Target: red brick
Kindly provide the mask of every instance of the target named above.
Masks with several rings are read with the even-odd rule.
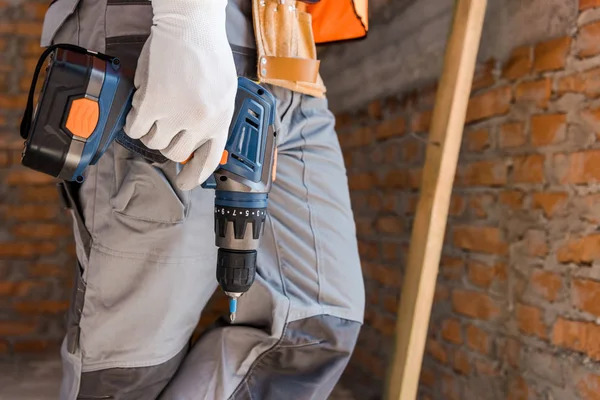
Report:
[[[550,218],[554,216],[563,209],[568,199],[568,194],[563,192],[538,192],[533,194],[532,199],[532,209],[542,209],[546,217]]]
[[[463,341],[460,321],[457,319],[447,319],[442,322],[442,326],[441,333],[443,339],[449,342],[456,344],[461,344]]]
[[[4,23],[0,25],[0,33],[4,33],[15,34],[25,36],[30,36],[37,37],[41,36],[42,30],[42,25],[38,22],[35,23],[31,22],[15,22],[13,23]]]
[[[0,152],[0,167],[4,167],[8,165],[9,165],[9,160],[8,153],[1,151]]]
[[[496,254],[506,254],[508,247],[506,241],[502,238],[502,234],[499,228],[482,226],[466,226],[462,225],[454,228],[453,242],[456,247],[477,252]]]
[[[531,391],[522,377],[518,377],[511,380],[510,386],[508,395],[507,400],[527,400],[534,397],[530,397]]]
[[[544,146],[561,142],[565,140],[566,134],[566,114],[546,114],[544,115],[534,115],[531,119],[531,140],[533,145],[538,146]]]
[[[449,296],[449,289],[446,287],[439,284],[437,284],[435,289],[434,298],[434,302],[442,302],[448,300]]]
[[[523,146],[526,142],[526,137],[525,133],[524,124],[520,122],[514,123],[508,123],[501,126],[499,130],[499,146],[502,148],[510,148],[519,147]]]
[[[69,306],[69,301],[63,301],[43,300],[41,301],[36,301],[18,302],[14,304],[14,309],[18,312],[22,314],[56,314],[65,312]]]
[[[593,108],[589,109],[581,110],[580,115],[581,119],[591,126],[595,133],[597,141],[600,137],[600,108]]]
[[[362,235],[366,236],[374,234],[375,230],[373,228],[373,222],[371,218],[360,217],[356,217],[355,220],[357,234],[362,236]]]
[[[475,359],[475,367],[479,375],[485,375],[494,377],[499,375],[499,370],[498,366],[496,362],[493,363],[487,360],[483,359]]]
[[[477,152],[481,152],[485,150],[490,147],[490,143],[489,132],[487,129],[479,129],[479,130],[467,132],[466,135],[466,143],[468,151]]]
[[[46,340],[21,340],[16,342],[15,341],[13,348],[16,353],[41,353],[46,351],[52,346],[50,342]]]
[[[404,232],[403,221],[400,217],[396,216],[384,216],[377,219],[376,224],[376,228],[378,232],[385,234],[390,234],[399,235]]]
[[[562,37],[537,44],[534,49],[534,71],[537,72],[562,69],[566,64],[566,59],[570,49],[571,41],[571,37]]]
[[[515,183],[544,183],[544,166],[545,156],[537,154],[533,154],[531,155],[514,157],[513,162],[513,171],[512,178]]]
[[[370,129],[365,127],[361,127],[349,133],[340,135],[339,138],[341,146],[344,149],[360,147],[364,146],[370,143],[372,139],[372,133]]]
[[[541,108],[546,108],[550,99],[552,91],[552,82],[550,78],[540,79],[541,80],[522,82],[516,87],[515,94],[515,98],[517,102],[523,102],[532,103]]]
[[[473,325],[468,325],[466,329],[466,340],[467,346],[471,349],[476,351],[481,354],[485,355],[489,354],[490,350],[490,341],[489,334],[483,330]]]
[[[392,318],[385,316],[381,314],[376,314],[373,322],[372,327],[386,336],[390,336],[394,335],[396,326],[396,321]]]
[[[381,243],[381,251],[383,260],[388,261],[397,261],[400,248],[399,247],[397,243],[389,242],[385,242]]]
[[[521,347],[520,342],[513,338],[507,338],[502,349],[502,353],[504,358],[512,368],[518,368],[520,359]]]
[[[457,313],[473,318],[487,320],[491,320],[500,316],[501,312],[500,308],[495,303],[492,299],[485,294],[477,292],[457,289],[452,292],[452,302],[453,310]]]
[[[367,241],[359,240],[358,245],[359,252],[361,259],[370,260],[374,260],[378,258],[378,247],[376,242]]]
[[[600,7],[600,0],[579,0],[579,9],[582,10],[583,10],[596,7]]]
[[[583,400],[600,400],[600,376],[590,373],[583,376],[578,382],[576,387],[580,397]]]
[[[382,182],[380,182],[380,186],[387,189],[391,189],[395,188],[400,189],[404,189],[410,187],[408,182],[409,178],[406,169],[398,169],[396,170],[392,170],[387,173],[384,178]]]
[[[46,12],[48,8],[48,5],[44,3],[25,3],[21,6],[23,7],[24,14],[26,18],[35,20],[42,21]]]
[[[470,197],[469,203],[469,207],[473,215],[479,218],[485,218],[488,216],[488,212],[492,209],[496,203],[495,196],[488,194],[478,194]]]
[[[31,281],[0,281],[0,296],[19,297],[24,297],[28,296],[38,288],[44,285],[39,282]]]
[[[384,121],[378,124],[375,130],[377,139],[385,139],[404,135],[406,128],[406,121],[402,116],[393,120]]]
[[[567,156],[564,162],[563,158],[566,156],[561,155],[554,156],[556,164],[566,164],[566,171],[558,170],[561,183],[583,184],[600,181],[600,150],[590,150],[573,153]]]
[[[475,70],[473,80],[472,86],[472,90],[477,90],[485,88],[492,86],[495,82],[494,72],[496,61],[491,59],[484,63],[478,63]]]
[[[494,161],[479,161],[464,165],[460,168],[459,173],[461,178],[460,183],[464,186],[500,186],[506,184],[507,178],[507,169],[503,160],[496,160]]]
[[[440,272],[446,280],[460,280],[462,277],[464,266],[464,262],[460,258],[456,258],[444,255],[441,259],[440,264]]]
[[[16,191],[18,195],[20,201],[27,202],[55,203],[59,200],[58,192],[55,186],[22,186]]]
[[[23,148],[23,139],[19,138],[21,137],[11,132],[11,134],[6,134],[0,133],[0,149],[5,150],[14,150],[21,151]]]
[[[63,225],[48,223],[44,224],[40,223],[38,224],[21,224],[13,227],[12,232],[16,237],[35,238],[54,238],[68,236],[71,234],[71,228]]]
[[[532,67],[531,50],[531,46],[522,46],[513,50],[512,54],[504,66],[502,76],[507,79],[514,80],[522,77],[526,75],[530,72]]]
[[[46,184],[55,182],[55,179],[51,176],[40,173],[32,170],[27,169],[19,169],[10,172],[6,175],[5,183],[12,186],[19,185],[33,185]]]
[[[58,207],[55,205],[47,206],[49,205],[8,205],[4,207],[2,215],[8,220],[28,221],[31,220],[47,220],[54,219],[58,213]]]
[[[434,106],[438,87],[437,82],[429,84],[424,86],[419,89],[416,94],[418,102],[420,108],[428,107],[431,108]]]
[[[376,181],[374,176],[370,173],[361,173],[357,174],[349,175],[349,186],[350,190],[366,190],[374,187]]]
[[[381,119],[383,114],[382,105],[382,101],[380,100],[374,100],[368,105],[367,109],[367,113],[370,118],[375,119]]]
[[[8,352],[9,346],[7,342],[3,340],[0,340],[0,354],[4,354]]]
[[[524,193],[519,191],[511,190],[507,190],[500,193],[499,198],[500,203],[511,208],[516,210],[521,209],[523,205]]]
[[[578,72],[562,78],[558,82],[558,93],[562,94],[570,92],[582,93],[589,97],[594,98],[600,96],[600,67],[583,72]]]
[[[2,320],[0,323],[0,336],[19,336],[31,334],[35,332],[37,328],[37,323],[33,322],[17,321],[10,321]]]
[[[448,357],[447,352],[441,343],[433,339],[429,338],[426,344],[426,352],[441,363],[446,364],[448,361]]]
[[[471,367],[468,355],[464,351],[460,350],[455,350],[453,356],[453,369],[459,373],[463,375],[470,375]]]
[[[32,38],[25,41],[23,46],[21,47],[20,52],[22,55],[29,56],[38,56],[42,54],[43,49],[40,45],[40,41],[36,38]],[[28,89],[31,82],[31,77],[23,77],[28,83]]]
[[[600,326],[590,322],[574,321],[559,317],[553,326],[552,341],[554,345],[566,348],[586,354],[594,360],[600,360],[600,342],[598,338],[600,334]]]
[[[542,318],[542,310],[535,307],[518,304],[516,310],[516,316],[519,329],[523,334],[537,336],[543,339],[547,339],[547,328]]]
[[[28,270],[28,274],[33,278],[40,277],[63,277],[72,273],[72,269],[65,265],[45,264],[37,264],[29,266]]]
[[[600,35],[600,22],[594,22],[584,26],[580,28],[578,36],[576,45],[578,50],[578,57],[588,57],[596,55],[600,52],[600,45],[597,40]]]
[[[512,97],[511,88],[506,86],[499,88],[493,89],[479,95],[472,97],[469,102],[466,118],[466,122],[468,123],[483,119],[506,114],[510,109],[510,104]]]
[[[385,294],[383,298],[383,305],[385,310],[390,313],[395,314],[397,313],[399,300],[397,295],[393,294]]]
[[[420,376],[419,383],[431,388],[433,387],[436,381],[436,376],[434,372],[429,369],[425,368],[424,366],[421,370]]]
[[[413,116],[411,123],[411,131],[417,133],[424,132],[428,132],[430,128],[432,116],[432,111],[425,111],[417,114]]]
[[[0,257],[30,258],[36,257],[40,255],[47,255],[56,253],[57,247],[55,243],[40,243],[18,242],[0,242]]]
[[[469,279],[473,284],[477,286],[485,289],[489,288],[494,280],[498,275],[500,271],[498,271],[496,266],[492,266],[476,261],[470,261],[468,264],[468,275]]]
[[[466,204],[464,197],[455,194],[451,197],[450,201],[449,210],[449,215],[452,216],[460,216],[464,212],[465,206],[465,202]]]
[[[417,163],[421,164],[420,162],[422,159],[422,152],[423,144],[416,140],[412,140],[402,143],[400,150],[401,160],[408,164],[413,164]]]
[[[407,183],[409,188],[414,189],[419,189],[422,179],[422,172],[423,172],[422,168],[413,168],[408,171]]]
[[[368,205],[371,210],[378,210],[382,209],[382,203],[379,194],[372,194],[368,196]]]
[[[461,390],[461,386],[460,382],[456,376],[448,374],[442,374],[442,394],[441,398],[445,400],[462,400]]]
[[[27,97],[24,95],[0,95],[0,109],[11,110],[21,110],[25,108],[27,101]]]
[[[557,299],[558,294],[562,287],[562,279],[559,274],[537,269],[533,271],[530,279],[531,285],[535,292],[548,301],[553,302]]]
[[[595,315],[600,317],[600,283],[595,281],[584,279],[574,279],[572,283],[571,298],[574,306],[581,310]]]
[[[562,263],[590,263],[600,258],[600,234],[596,233],[582,238],[568,240],[564,245],[560,247],[557,253],[557,260]]]
[[[546,235],[544,231],[536,230],[531,229],[526,232],[525,237],[526,251],[528,256],[535,257],[542,257],[547,255],[549,250],[546,239]]]
[[[353,115],[352,115],[348,113],[336,113],[335,116],[335,128],[338,132],[344,128],[345,128],[351,125],[353,121]]]

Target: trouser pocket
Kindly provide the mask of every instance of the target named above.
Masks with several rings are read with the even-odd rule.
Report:
[[[73,38],[77,38],[78,34],[78,23],[76,15],[77,10],[80,0],[57,0],[51,4],[45,15],[41,38],[40,45],[46,47],[52,44],[59,31],[69,31],[69,33],[64,33]]]

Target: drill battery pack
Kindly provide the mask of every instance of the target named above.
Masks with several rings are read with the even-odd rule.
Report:
[[[111,143],[115,140],[129,148],[143,148],[143,145],[127,137],[122,130],[126,116],[131,106],[131,101],[134,90],[133,79],[133,72],[125,69],[118,58],[86,50],[77,46],[61,44],[49,47],[41,56],[35,71],[24,116],[21,125],[21,136],[26,140],[22,156],[22,165],[38,171],[68,181],[82,182],[86,168],[95,164]],[[46,64],[46,74],[35,110],[32,106],[40,71]],[[154,152],[153,161],[164,161],[158,152]]]

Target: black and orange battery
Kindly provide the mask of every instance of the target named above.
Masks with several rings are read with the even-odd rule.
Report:
[[[83,182],[84,172],[89,165],[95,164],[108,147],[119,135],[124,136],[122,130],[126,116],[131,106],[131,100],[134,90],[132,74],[123,67],[119,59],[71,45],[57,45],[47,49],[41,57],[34,75],[27,108],[21,126],[21,135],[26,139],[21,164],[33,169],[67,181]],[[35,109],[33,109],[33,97],[40,70],[45,64],[47,73]]]

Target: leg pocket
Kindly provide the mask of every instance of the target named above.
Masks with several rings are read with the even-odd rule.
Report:
[[[77,41],[78,23],[74,17],[80,0],[57,0],[50,6],[45,15],[41,38],[40,44],[44,47],[50,46],[60,30],[64,31],[68,29],[70,32],[68,35],[72,41]]]
[[[140,156],[136,155],[120,146],[114,146],[114,177],[110,202],[112,210],[124,216],[145,221],[171,224],[183,222],[186,218],[190,201],[189,197],[190,193],[177,189],[173,182],[177,172],[178,166],[174,163],[169,162],[160,168],[151,164]]]

